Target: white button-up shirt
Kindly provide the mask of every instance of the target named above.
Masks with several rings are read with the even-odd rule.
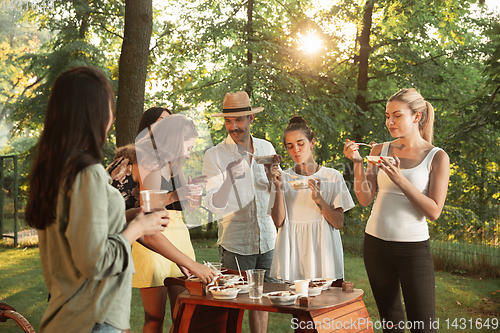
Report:
[[[268,252],[274,248],[277,231],[271,217],[267,212],[269,200],[269,182],[266,176],[264,165],[256,163],[254,159],[250,160],[250,155],[243,155],[239,154],[236,143],[229,135],[226,140],[208,150],[205,154],[203,166],[203,175],[207,175],[208,182],[206,186],[207,192],[205,199],[205,206],[218,217],[219,222],[218,229],[218,244],[228,251],[243,255],[250,255]],[[220,188],[228,175],[226,171],[227,165],[244,157],[245,178],[236,179],[225,207],[214,207],[213,202],[213,196]],[[275,149],[270,142],[252,137],[253,146],[255,155],[259,156],[276,155]]]

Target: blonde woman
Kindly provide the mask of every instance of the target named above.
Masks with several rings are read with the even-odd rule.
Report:
[[[404,332],[396,323],[405,322],[405,312],[401,301],[400,288],[402,289],[406,312],[406,320],[415,323],[424,323],[422,329],[412,327],[411,332],[435,332],[431,325],[435,318],[435,284],[433,263],[430,249],[427,219],[434,221],[439,217],[445,202],[450,171],[448,155],[441,149],[432,145],[434,114],[433,107],[414,89],[403,89],[389,98],[385,112],[387,129],[395,140],[374,146],[370,155],[379,157],[379,163],[369,164],[366,170],[358,150],[359,146],[353,141],[347,140],[344,147],[344,155],[354,162],[354,188],[356,196],[363,206],[367,206],[376,198],[365,230],[364,251],[364,262],[379,312],[382,321],[395,323],[395,327],[387,327],[383,331]],[[393,157],[394,163],[390,162],[388,157]]]

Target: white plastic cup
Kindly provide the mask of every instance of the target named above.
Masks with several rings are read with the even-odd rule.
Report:
[[[309,281],[309,280],[295,280],[294,283],[296,292],[302,296],[308,297]]]
[[[263,269],[249,269],[251,270],[246,270],[249,288],[249,298],[252,299],[261,299],[263,294],[263,289],[265,270]]]
[[[141,206],[145,214],[148,214],[156,211],[160,211],[164,209],[166,205],[166,202],[168,191],[160,190],[145,190],[140,192],[141,198],[141,202],[142,200]]]
[[[198,185],[192,184],[187,185],[189,186],[191,190],[191,194],[189,197],[189,204],[192,209],[194,209],[200,206],[201,202],[201,198],[203,191],[203,187]]]

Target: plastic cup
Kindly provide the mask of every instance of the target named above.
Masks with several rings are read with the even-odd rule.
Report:
[[[265,270],[263,269],[249,269],[251,270],[246,270],[249,288],[249,298],[252,299],[261,299],[263,294],[263,289]]]
[[[152,213],[156,211],[160,211],[164,209],[166,204],[167,197],[168,191],[158,190],[145,190],[140,192],[142,202],[141,206],[145,214]]]
[[[200,206],[202,193],[204,188],[198,185],[190,184],[188,186],[190,187],[191,191],[191,195],[188,197],[189,201],[189,206],[194,209]]]
[[[295,280],[294,283],[296,292],[302,296],[308,297],[309,280]]]

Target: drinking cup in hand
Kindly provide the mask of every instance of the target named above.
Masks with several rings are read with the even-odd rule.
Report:
[[[144,190],[140,192],[141,198],[142,203],[141,204],[142,209],[146,215],[157,211],[163,210],[165,208],[167,197],[168,191],[160,190]]]

